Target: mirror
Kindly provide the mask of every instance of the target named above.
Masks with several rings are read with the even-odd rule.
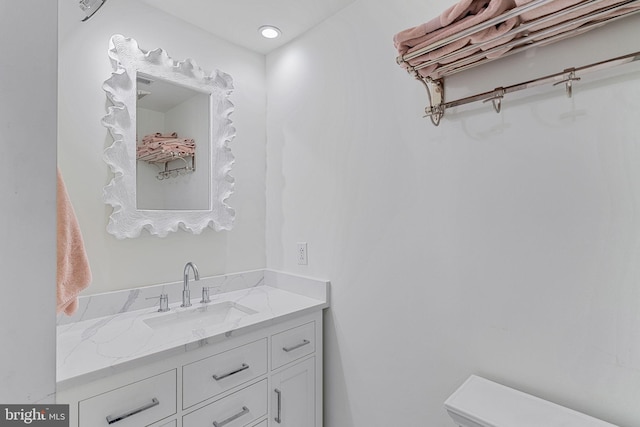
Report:
[[[110,40],[109,51],[113,72],[103,87],[111,104],[103,121],[113,138],[113,144],[105,150],[104,158],[114,174],[113,180],[104,188],[104,201],[113,207],[106,230],[118,238],[138,237],[144,228],[152,235],[164,236],[180,228],[198,234],[207,226],[219,231],[232,229],[235,212],[225,203],[233,191],[233,178],[229,175],[234,159],[228,144],[236,134],[229,116],[233,110],[233,105],[228,99],[233,87],[231,76],[216,70],[209,76],[192,60],[173,61],[164,50],[142,51],[134,39],[115,34]]]
[[[137,209],[150,210],[205,210],[209,207],[210,184],[210,173],[208,161],[196,168],[196,159],[208,159],[210,142],[210,94],[201,92],[141,73],[137,73],[136,84],[137,88],[136,125],[136,201]]]

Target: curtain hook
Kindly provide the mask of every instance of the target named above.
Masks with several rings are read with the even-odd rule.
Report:
[[[573,93],[572,92],[573,84],[572,86],[573,81],[579,81],[582,79],[576,76],[574,67],[570,69],[566,69],[565,72],[568,73],[566,77],[563,80],[553,84],[555,86],[561,84],[565,84],[566,93],[567,97],[572,98]]]
[[[494,109],[497,113],[500,113],[501,111],[501,105],[502,97],[497,97],[493,99],[492,102]]]
[[[491,101],[494,109],[496,113],[500,113],[501,111],[502,99],[504,98],[505,92],[504,88],[500,87],[495,89],[492,96],[489,98],[484,100],[483,103],[487,103],[487,102]]]

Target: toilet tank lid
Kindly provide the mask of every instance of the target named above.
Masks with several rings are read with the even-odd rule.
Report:
[[[613,424],[608,423],[559,405],[488,380],[473,374],[446,400],[444,406],[449,412],[469,421],[469,425],[479,425],[485,427],[541,427],[618,427]]]

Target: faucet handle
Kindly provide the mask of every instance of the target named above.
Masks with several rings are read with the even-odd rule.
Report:
[[[214,294],[217,294],[221,292],[220,286],[205,286],[203,287],[202,288],[202,299],[199,303],[207,303],[211,302],[210,297],[210,290],[214,288]]]
[[[214,287],[202,287],[202,300],[199,302],[205,304],[211,302],[209,290]]]
[[[153,299],[158,299],[158,297],[160,301],[160,305],[158,311],[159,312],[166,312],[170,310],[168,300],[168,294],[164,293],[162,293],[158,296],[154,297],[145,298],[146,300]]]

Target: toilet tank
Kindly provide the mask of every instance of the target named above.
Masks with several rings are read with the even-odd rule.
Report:
[[[463,427],[610,427],[619,427],[567,408],[474,375],[472,375],[447,399],[444,405],[448,413],[458,426]]]

